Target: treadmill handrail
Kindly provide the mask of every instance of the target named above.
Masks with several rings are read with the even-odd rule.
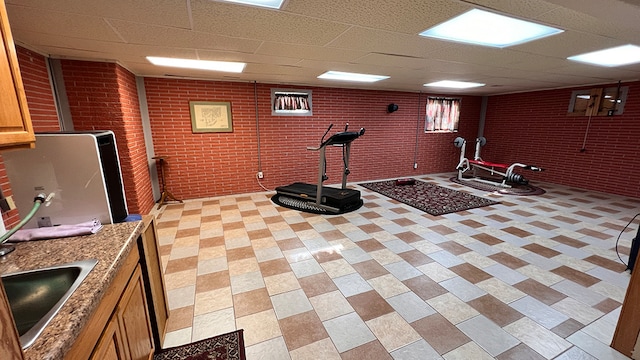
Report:
[[[307,150],[317,151],[318,150],[329,145],[338,146],[342,146],[351,142],[361,136],[365,133],[365,129],[361,128],[359,132],[350,132],[346,131],[333,134],[330,138],[320,144],[322,145],[318,147],[307,146]]]

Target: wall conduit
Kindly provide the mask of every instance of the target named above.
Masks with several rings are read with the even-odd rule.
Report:
[[[254,81],[254,92],[255,114],[256,120],[257,140],[257,144],[258,172],[262,172],[261,161],[261,152],[260,131],[259,121],[258,104],[257,83],[258,82]]]
[[[418,143],[420,131],[420,118],[421,98],[421,91],[419,92],[418,101],[418,107],[416,129],[415,145],[414,150],[414,160],[413,169],[417,169],[418,144]]]

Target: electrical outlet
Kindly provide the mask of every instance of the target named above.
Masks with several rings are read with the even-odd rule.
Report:
[[[6,199],[10,209],[12,210],[16,209],[16,205],[14,201],[12,196],[8,196]]]
[[[52,223],[50,217],[38,217],[37,223],[39,228],[42,227],[52,227]]]
[[[264,177],[264,173],[261,171],[257,173],[257,175],[259,179],[263,179]]]

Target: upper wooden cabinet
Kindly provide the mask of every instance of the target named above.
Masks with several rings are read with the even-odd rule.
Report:
[[[0,51],[0,150],[15,148],[33,147],[35,143],[35,137],[27,105],[26,97],[19,69],[16,52],[9,24],[4,0],[0,0],[0,29],[2,37],[2,51]]]

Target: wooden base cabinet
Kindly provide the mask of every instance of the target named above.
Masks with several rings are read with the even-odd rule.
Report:
[[[23,355],[20,344],[18,333],[14,321],[10,306],[1,280],[0,281],[0,358],[4,360],[23,360]]]
[[[143,217],[144,229],[140,237],[139,243],[141,256],[143,259],[142,263],[145,265],[142,269],[146,287],[149,308],[155,345],[156,349],[160,349],[166,332],[166,328],[169,312],[166,290],[163,274],[160,252],[157,240],[156,220],[154,215],[146,215]]]
[[[145,292],[140,265],[137,266],[119,302],[115,312],[112,316],[95,349],[91,358],[98,360],[106,359],[129,360],[148,360],[153,358],[154,348]]]
[[[110,360],[117,360],[126,358],[122,341],[122,335],[119,326],[117,317],[110,318],[110,320],[91,358],[91,359]]]
[[[145,294],[139,289],[143,288],[139,253],[135,247],[125,259],[102,299],[78,336],[71,348],[65,355],[65,360],[100,359],[110,359],[112,355],[119,359],[131,360],[133,355],[137,355],[144,351],[143,338],[147,338],[148,346],[144,359],[151,359],[154,351]],[[135,321],[139,321],[142,316],[147,322],[146,326],[132,325]],[[134,327],[136,331],[146,329],[142,333],[133,335]],[[130,316],[134,311],[140,312],[142,315]],[[134,351],[130,351],[133,345]]]

